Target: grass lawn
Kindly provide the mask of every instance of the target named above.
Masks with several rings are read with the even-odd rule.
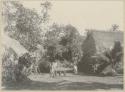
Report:
[[[9,85],[3,87],[3,90],[122,90],[123,88],[123,76],[119,75],[120,76],[110,76],[100,77],[96,76],[82,75],[67,74],[66,76],[58,76],[54,78],[52,78],[48,75],[50,74],[32,74],[34,75],[30,75],[29,78],[31,80],[25,81],[21,83],[16,84],[12,83]]]

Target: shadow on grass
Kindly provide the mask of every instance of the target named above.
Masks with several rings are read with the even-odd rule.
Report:
[[[123,89],[123,85],[121,84],[105,84],[96,82],[92,83],[88,83],[76,82],[71,82],[64,80],[60,82],[53,82],[49,83],[45,82],[33,81],[29,80],[31,81],[27,81],[20,83],[17,84],[18,83],[13,84],[15,83],[12,83],[4,86],[6,87],[2,90],[94,90],[101,89],[105,90],[116,89],[121,90]],[[67,82],[69,83],[66,83]]]
[[[74,82],[69,84],[68,83],[67,89],[70,90],[93,90],[102,89],[106,90],[115,89],[122,90],[123,89],[123,85],[121,84],[107,84],[95,82],[91,83],[82,83],[78,82]],[[64,90],[66,88],[64,85]],[[63,89],[63,88],[62,87],[62,89]]]

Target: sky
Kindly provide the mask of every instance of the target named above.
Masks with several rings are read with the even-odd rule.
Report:
[[[76,27],[81,34],[84,34],[84,30],[87,29],[107,30],[109,30],[111,28],[112,24],[118,24],[120,30],[123,30],[123,19],[124,21],[123,12],[123,1],[95,1],[87,0],[89,1],[73,0],[58,0],[60,1],[53,0],[54,1],[51,1],[52,6],[50,11],[49,9],[50,19],[50,23],[54,23],[53,22],[60,24],[64,24],[65,25],[70,24]],[[40,4],[42,2],[37,0],[27,1],[26,0],[22,2],[25,7],[33,9],[33,7],[36,11],[40,12],[41,9]]]

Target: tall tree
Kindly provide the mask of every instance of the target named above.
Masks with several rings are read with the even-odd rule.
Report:
[[[4,14],[3,12],[5,20],[5,21],[7,24],[6,28],[5,26],[5,31],[8,32],[9,35],[13,38],[19,41],[24,47],[30,51],[35,50],[37,48],[37,44],[42,44],[42,39],[41,34],[43,30],[41,28],[41,23],[47,19],[43,17],[37,14],[38,13],[34,10],[33,10],[23,7],[23,5],[18,2],[12,1],[7,1],[5,2],[4,3]]]
[[[114,44],[114,46],[112,50],[111,51],[111,55],[113,60],[111,61],[113,61],[112,64],[114,67],[117,63],[121,62],[122,56],[123,56],[123,52],[121,44],[119,41],[116,41]]]
[[[80,42],[81,44],[80,40],[79,42],[80,36],[76,28],[71,25],[61,26],[63,25],[58,25],[54,24],[54,26],[53,24],[50,32],[49,30],[46,34],[47,39],[46,40],[46,46],[51,46],[53,45],[56,49],[57,50],[53,53],[56,54],[55,57],[55,58],[66,59],[66,60],[71,62],[78,61],[80,61],[73,58],[75,57],[76,58],[77,56],[77,59],[80,59],[81,55],[81,46]]]
[[[92,32],[89,32],[88,30],[87,36],[84,42],[83,43],[82,48],[83,52],[83,56],[84,56],[87,57],[85,56],[90,57],[96,53],[96,47],[94,38]]]
[[[87,36],[82,45],[83,56],[80,63],[79,64],[79,70],[83,72],[89,73],[92,72],[92,61],[91,57],[96,53],[96,46],[94,38],[92,32],[88,31],[87,34]]]

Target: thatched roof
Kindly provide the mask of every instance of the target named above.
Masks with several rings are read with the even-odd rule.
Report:
[[[123,38],[124,40],[123,36],[123,32],[121,31],[103,31],[91,30],[93,34],[93,36],[95,40],[97,52],[104,52],[102,51],[106,49],[110,49],[114,46],[114,42],[116,41],[120,41],[122,46],[123,44]]]
[[[10,38],[7,34],[3,34],[5,35],[2,35],[2,45],[3,49],[2,47],[4,53],[4,49],[7,48],[12,48],[18,56],[24,55],[23,54],[28,52],[17,40]]]

